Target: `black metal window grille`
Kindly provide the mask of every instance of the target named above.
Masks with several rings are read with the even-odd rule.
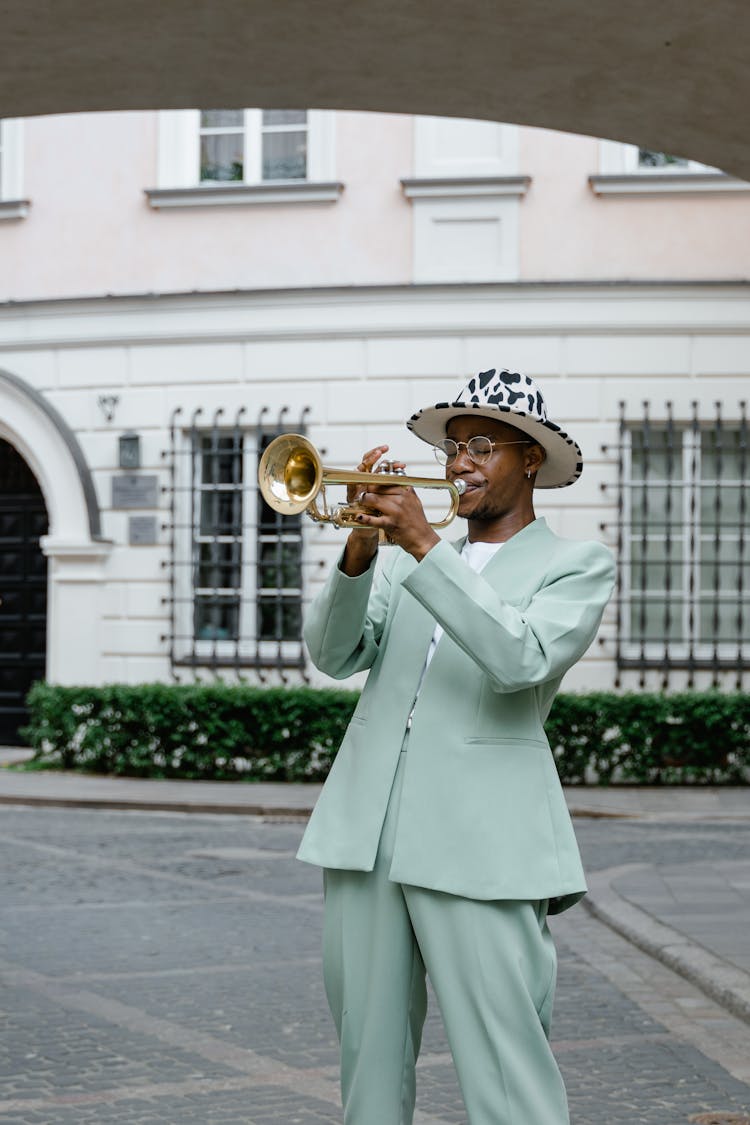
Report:
[[[168,639],[173,670],[189,667],[216,671],[254,669],[262,680],[267,670],[305,669],[301,638],[303,585],[303,538],[301,517],[282,517],[266,505],[257,487],[257,462],[267,444],[285,428],[282,415],[273,429],[263,424],[268,410],[262,410],[255,427],[245,425],[243,408],[231,424],[226,424],[223,410],[217,410],[210,425],[202,424],[203,410],[195,410],[188,425],[180,425],[181,410],[175,411],[170,428],[170,448],[166,453],[170,470],[170,631]]]
[[[666,687],[672,669],[686,670],[689,687],[698,672],[710,672],[713,685],[719,686],[726,673],[734,673],[735,686],[740,687],[750,659],[750,545],[745,527],[748,508],[748,428],[745,402],[740,403],[733,419],[724,418],[721,404],[716,402],[713,418],[700,418],[698,403],[693,403],[689,420],[675,420],[671,403],[667,403],[664,419],[652,422],[649,404],[645,402],[640,420],[629,419],[622,403],[618,452],[618,514],[617,669],[639,669],[643,684],[647,669],[660,670]]]

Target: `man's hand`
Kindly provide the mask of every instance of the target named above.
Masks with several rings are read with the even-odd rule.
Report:
[[[356,577],[366,572],[378,548],[378,532],[364,528],[351,531],[347,543],[340,569],[350,577]],[[365,453],[356,469],[359,472],[372,472],[376,464],[388,449],[387,444],[373,448]],[[362,484],[349,484],[347,488],[347,504],[357,504],[364,491]]]
[[[369,567],[378,547],[379,531],[384,531],[391,543],[398,544],[419,561],[440,539],[427,521],[422,505],[413,489],[388,483],[390,474],[383,474],[383,485],[370,484],[366,488],[356,483],[347,487],[347,502],[363,506],[371,510],[357,514],[357,523],[361,526],[350,533],[341,567],[342,571],[349,576],[354,577],[364,573]],[[356,471],[372,473],[377,463],[388,450],[387,444],[372,449],[363,455]],[[394,469],[405,469],[404,462],[394,462]]]
[[[369,485],[364,494],[359,497],[359,503],[368,510],[360,513],[356,517],[358,523],[364,528],[369,528],[384,532],[390,543],[399,545],[419,562],[440,539],[427,520],[422,504],[413,488],[389,482],[389,475],[383,474],[383,485]]]

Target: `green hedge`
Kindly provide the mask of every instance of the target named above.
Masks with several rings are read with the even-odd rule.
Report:
[[[111,685],[103,687],[59,687],[40,682],[34,685],[27,699],[31,722],[22,732],[35,751],[34,763],[99,773],[145,777],[233,780],[237,779],[283,781],[320,780],[326,776],[359,696],[354,691],[270,688],[223,685]]]
[[[30,722],[24,733],[36,753],[32,764],[120,775],[203,779],[317,781],[325,778],[359,696],[354,691],[302,688],[264,688],[222,685],[114,685],[98,688],[53,686],[38,682],[29,695]],[[606,693],[558,695],[546,728],[563,783],[698,784],[740,784],[750,782],[750,695],[709,692],[668,695],[645,693],[623,694]]]
[[[562,780],[568,785],[592,781],[602,784],[744,784],[750,782],[750,695],[707,691],[668,695],[656,693],[594,693],[582,695],[564,694],[557,697],[545,727]]]

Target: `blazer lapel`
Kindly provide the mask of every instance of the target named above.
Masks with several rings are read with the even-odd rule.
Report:
[[[503,575],[505,580],[522,586],[527,573],[530,555],[544,550],[543,543],[552,536],[544,517],[539,517],[507,540],[499,551],[490,559],[482,570],[482,574],[489,579],[493,578],[497,575]],[[465,540],[460,540],[461,548]]]
[[[402,685],[412,697],[417,689],[429,646],[436,623],[431,614],[412,596],[408,595],[399,611],[398,647],[403,675]],[[510,538],[485,566],[482,573],[494,582],[500,574],[512,589],[524,589],[528,567],[529,551],[536,552],[543,549],[542,544],[551,534],[543,517],[539,518]],[[457,551],[461,551],[466,540],[465,536],[451,544]]]

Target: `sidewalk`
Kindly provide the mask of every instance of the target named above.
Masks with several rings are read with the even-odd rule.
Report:
[[[31,757],[31,751],[21,748],[0,748],[0,803],[98,808],[273,816],[309,816],[322,785],[314,783],[249,783],[127,778],[56,771],[14,771],[1,767],[20,763]],[[649,821],[673,821],[738,820],[750,822],[750,788],[610,787],[581,786],[565,789],[568,805],[573,817],[632,818]]]
[[[589,892],[584,902],[589,911],[645,951],[682,974],[737,1015],[750,1021],[750,857],[683,867],[632,863],[589,874]],[[30,756],[23,750],[0,750],[0,804],[222,814],[307,818],[320,791],[320,784],[177,781],[105,777],[61,772],[20,772],[1,767]],[[575,787],[564,791],[573,817],[625,818],[654,823],[736,823],[745,827],[750,823],[750,788],[615,788]]]

